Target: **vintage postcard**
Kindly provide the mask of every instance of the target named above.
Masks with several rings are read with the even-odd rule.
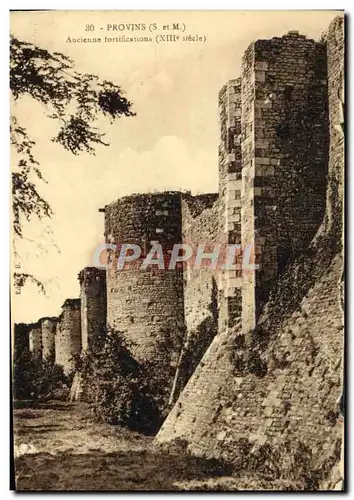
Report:
[[[12,217],[11,324],[13,472],[12,489],[19,491],[324,491],[345,489],[344,478],[344,212],[345,18],[343,10],[310,11],[12,11],[10,53]]]

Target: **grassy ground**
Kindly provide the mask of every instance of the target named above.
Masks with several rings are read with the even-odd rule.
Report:
[[[227,472],[205,461],[185,456],[167,454],[155,448],[152,437],[143,435],[118,427],[89,422],[85,407],[81,405],[69,405],[65,403],[53,402],[39,404],[35,407],[22,404],[14,409],[14,442],[16,487],[17,491],[69,490],[80,491],[100,490],[128,491],[132,490],[143,491],[159,490],[163,491],[201,489],[237,489],[237,482],[234,478],[227,476]]]

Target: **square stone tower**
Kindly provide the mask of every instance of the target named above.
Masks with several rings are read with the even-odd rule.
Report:
[[[69,374],[75,370],[75,364],[76,358],[80,355],[82,346],[81,339],[81,306],[79,297],[74,299],[66,299],[62,307],[62,311],[58,319],[55,338],[55,362],[63,367],[65,374]]]

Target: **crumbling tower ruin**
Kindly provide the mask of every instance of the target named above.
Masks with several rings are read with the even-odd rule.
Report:
[[[65,373],[68,374],[75,369],[75,357],[81,354],[81,320],[80,299],[67,299],[62,306],[62,312],[59,319],[55,337],[55,362],[63,367]]]
[[[81,324],[82,350],[92,349],[98,340],[105,334],[106,328],[106,317],[107,313],[106,294],[106,271],[93,267],[85,267],[79,274],[81,309]]]

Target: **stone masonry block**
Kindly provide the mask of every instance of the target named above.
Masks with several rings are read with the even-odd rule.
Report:
[[[265,237],[259,236],[257,235],[255,238],[255,244],[258,245],[262,246],[265,245],[266,239]]]
[[[255,70],[260,71],[267,71],[268,69],[268,63],[266,62],[260,61],[256,61],[255,64]]]
[[[241,218],[241,212],[239,207],[231,207],[233,211],[232,216],[236,218],[236,222],[240,222]]]
[[[239,199],[238,193],[239,195],[240,191],[232,190],[234,191],[226,191],[226,202],[227,204],[230,200],[234,200]]]
[[[263,175],[267,177],[268,176],[274,176],[275,174],[274,166],[264,166],[263,169]]]
[[[255,168],[255,172],[254,177],[262,177],[264,176],[264,172],[265,166],[261,165],[256,165]]]

